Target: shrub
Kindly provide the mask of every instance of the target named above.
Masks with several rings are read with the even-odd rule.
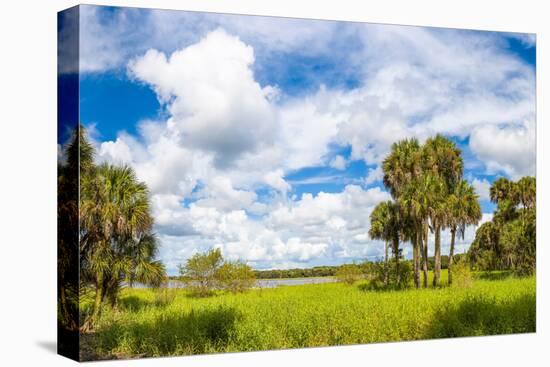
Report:
[[[470,269],[470,266],[466,260],[458,260],[453,266],[453,286],[461,288],[467,288],[472,286],[473,282],[473,275]]]
[[[399,267],[392,261],[387,264],[387,269],[383,262],[376,263],[369,267],[368,279],[370,280],[369,284],[369,288],[377,290],[388,289],[405,289],[411,286],[412,272],[410,263],[405,261],[399,263]],[[386,271],[388,275],[386,284]]]
[[[340,281],[349,285],[353,285],[356,282],[364,277],[364,276],[361,270],[358,265],[352,264],[347,264],[341,266],[337,271],[335,275],[338,279]]]
[[[177,289],[169,288],[166,286],[165,286],[155,289],[154,290],[154,304],[157,306],[166,306],[170,304],[174,301],[176,297]]]
[[[409,262],[401,262],[398,269],[393,261],[390,267],[390,285],[392,285],[394,289],[405,289],[410,287],[412,279],[412,274],[413,276],[411,265]]]
[[[185,266],[180,266],[180,274],[186,283],[186,287],[190,290],[192,295],[203,297],[212,295],[216,289],[224,289],[235,293],[239,292],[243,292],[255,285],[255,274],[251,267],[240,261],[230,262],[223,259],[220,249],[212,249],[205,253],[198,253],[186,261]]]
[[[223,262],[223,258],[220,249],[212,249],[205,253],[197,253],[187,260],[184,266],[180,266],[180,273],[192,293],[200,297],[211,295],[216,287],[216,274]]]
[[[219,287],[234,293],[243,292],[249,289],[255,285],[255,274],[250,266],[240,261],[232,262],[227,261],[217,270],[216,277]]]

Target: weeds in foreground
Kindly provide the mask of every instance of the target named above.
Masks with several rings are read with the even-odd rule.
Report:
[[[224,293],[210,298],[189,298],[184,289],[170,290],[165,294],[146,289],[130,289],[124,290],[117,310],[106,310],[98,321],[94,344],[98,354],[125,356],[158,356],[321,346],[463,336],[534,332],[536,322],[535,278],[521,279],[509,278],[501,281],[473,280],[471,287],[448,287],[440,289],[431,289],[372,292],[361,290],[367,282],[362,281],[353,286],[338,283],[282,287],[274,289],[253,290],[243,294]]]

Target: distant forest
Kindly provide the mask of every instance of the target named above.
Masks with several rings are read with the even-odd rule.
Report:
[[[310,268],[275,269],[267,270],[253,270],[257,280],[258,279],[269,279],[292,278],[324,277],[335,276],[339,269],[346,264],[333,266],[318,266]],[[378,263],[383,262],[382,258],[379,262],[371,261],[364,261],[366,262],[356,264],[365,274],[369,273],[369,269]],[[448,261],[449,257],[446,255],[441,255],[441,265],[442,269],[448,269]],[[429,269],[433,269],[435,260],[433,256],[429,258]],[[454,255],[455,260],[461,260],[464,254]],[[172,280],[180,280],[180,275],[168,277]],[[412,268],[412,260],[402,260],[402,262],[408,263]]]
[[[272,270],[254,270],[257,279],[293,278],[308,277],[312,277],[335,276],[337,272],[344,265],[334,266],[319,266],[311,268],[297,268],[281,270],[276,269]],[[365,274],[369,273],[370,268],[380,262],[366,261],[357,265]],[[441,257],[441,265],[442,269],[448,269],[448,260],[449,258],[446,254]],[[433,256],[429,258],[429,268],[433,269],[435,260]],[[455,261],[460,259],[464,254],[457,254],[459,255],[454,255]],[[407,262],[412,268],[412,259],[410,260],[402,260],[403,262]],[[384,260],[380,260],[381,263]]]

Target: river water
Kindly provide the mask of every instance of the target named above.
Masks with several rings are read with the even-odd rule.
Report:
[[[333,277],[309,277],[305,278],[287,278],[265,279],[260,279],[256,281],[256,288],[275,288],[281,286],[290,286],[310,284],[317,284],[337,282],[337,279]],[[186,284],[183,282],[176,280],[170,280],[166,283],[168,288],[185,288]],[[131,286],[134,288],[146,288],[147,286],[139,283],[135,283]]]

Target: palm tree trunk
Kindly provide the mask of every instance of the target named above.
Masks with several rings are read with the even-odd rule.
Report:
[[[89,315],[81,328],[82,331],[87,331],[91,330],[95,321],[99,315],[101,307],[104,297],[104,292],[103,277],[99,275],[96,280],[95,294],[94,305],[92,313],[90,316]]]
[[[400,283],[399,261],[399,240],[396,236],[393,240],[394,255],[395,259],[396,269],[396,282],[398,286]]]
[[[414,284],[417,289],[420,287],[420,258],[419,253],[421,241],[421,232],[417,230],[414,236],[413,247],[413,256],[414,278]]]
[[[426,221],[424,225],[423,242],[422,254],[423,262],[423,287],[426,288],[428,287],[428,242],[429,230],[427,222]]]
[[[77,330],[78,328],[77,324],[73,316],[69,310],[68,302],[66,294],[66,289],[63,285],[59,289],[60,300],[61,306],[61,311],[65,320],[65,327],[69,330]]]
[[[439,287],[440,285],[441,261],[441,229],[439,224],[435,224],[435,238],[434,261],[434,270],[433,287]]]
[[[456,232],[456,228],[452,228],[451,231],[451,239],[450,250],[448,266],[448,284],[452,286],[452,269],[454,260],[453,258],[454,254],[455,238]]]
[[[389,276],[388,267],[388,241],[385,241],[385,249],[384,268],[384,285],[387,286],[388,284],[388,274]]]
[[[412,240],[413,254],[413,279],[415,287],[416,289],[417,287],[417,273],[418,275],[417,266],[417,243],[416,238]]]

